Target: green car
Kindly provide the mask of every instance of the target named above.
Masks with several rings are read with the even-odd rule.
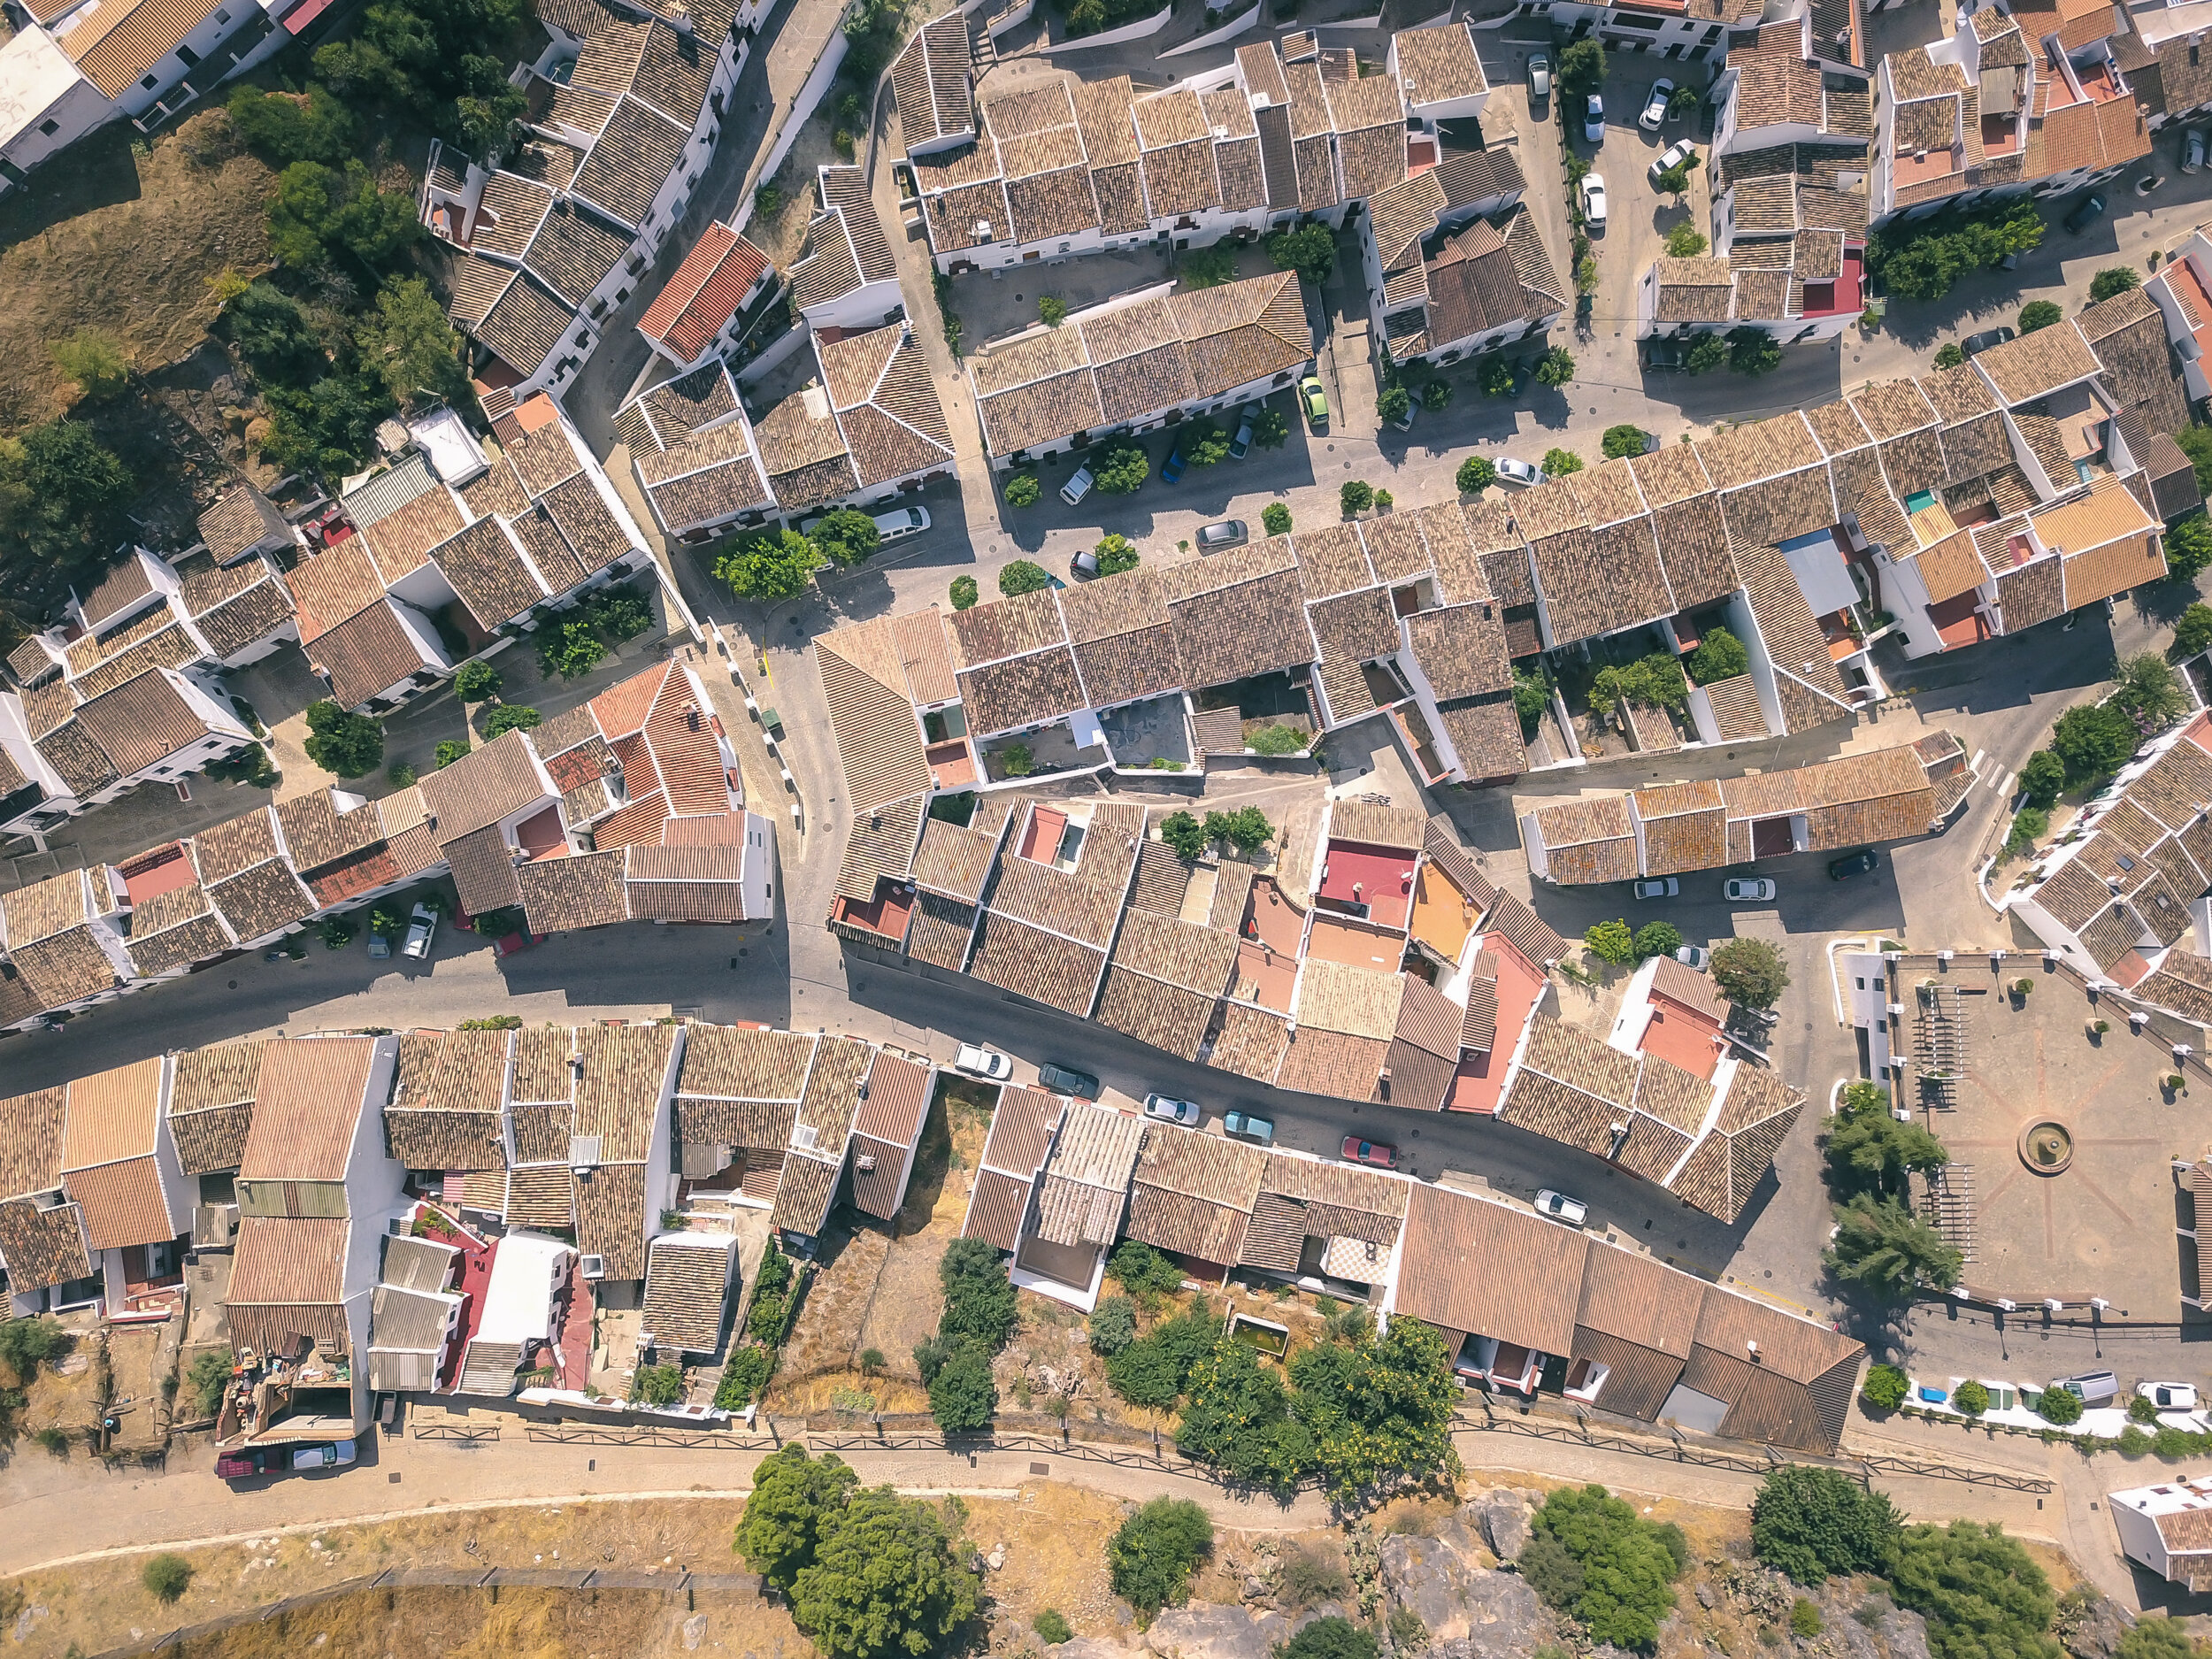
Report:
[[[1317,377],[1308,376],[1300,384],[1300,397],[1310,426],[1317,431],[1325,431],[1328,426],[1329,411],[1324,386]]]
[[[1271,1144],[1274,1135],[1274,1125],[1271,1120],[1233,1110],[1225,1115],[1224,1121],[1225,1133],[1231,1137],[1253,1141],[1263,1145]]]

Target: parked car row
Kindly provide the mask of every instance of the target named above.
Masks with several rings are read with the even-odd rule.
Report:
[[[1723,884],[1723,897],[1730,902],[1768,902],[1776,898],[1777,884],[1772,879],[1752,878],[1729,878]],[[1639,902],[1678,896],[1680,890],[1679,879],[1673,877],[1640,879],[1632,884],[1632,896]]]

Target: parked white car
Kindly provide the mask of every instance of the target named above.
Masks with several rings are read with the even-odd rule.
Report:
[[[1549,1189],[1541,1189],[1536,1195],[1534,1206],[1539,1213],[1575,1227],[1581,1227],[1587,1220],[1587,1206],[1584,1202]]]
[[[1079,468],[1061,488],[1059,493],[1064,503],[1071,506],[1078,505],[1090,491],[1094,480],[1090,470],[1086,466]]]
[[[1709,964],[1710,950],[1705,947],[1686,944],[1674,950],[1673,956],[1676,961],[1700,972],[1706,972]]]
[[[1498,457],[1494,463],[1494,470],[1500,480],[1525,488],[1532,488],[1540,481],[1542,474],[1538,467],[1525,460],[1511,457]]]
[[[1196,1126],[1202,1121],[1202,1111],[1197,1103],[1154,1092],[1148,1094],[1143,1103],[1143,1111],[1147,1117],[1187,1126]]]
[[[402,954],[410,958],[420,959],[427,957],[439,920],[437,913],[419,902],[412,909],[410,926],[402,948]]]
[[[2199,1394],[2193,1385],[2177,1382],[2158,1382],[2139,1381],[2135,1391],[2138,1396],[2150,1401],[2158,1410],[2187,1411],[2196,1409]]]
[[[1601,144],[1604,135],[1604,112],[1601,96],[1594,92],[1587,95],[1584,126],[1586,142],[1594,144]]]
[[[1669,104],[1675,88],[1672,81],[1662,78],[1654,83],[1647,104],[1640,116],[1640,125],[1647,131],[1656,131],[1664,120]]]
[[[1002,1081],[1010,1078],[1011,1064],[1010,1057],[1003,1053],[981,1046],[964,1043],[959,1045],[954,1064],[956,1070],[972,1075]]]
[[[881,541],[889,541],[925,532],[930,528],[932,521],[926,508],[913,506],[875,516],[873,520]]]
[[[1694,159],[1697,154],[1694,145],[1686,140],[1675,142],[1651,164],[1649,173],[1654,180]]]
[[[1730,902],[1765,902],[1774,900],[1777,893],[1776,884],[1770,879],[1762,879],[1731,878],[1725,880],[1724,887],[1724,898]]]
[[[1601,174],[1593,172],[1584,176],[1578,186],[1582,211],[1589,229],[1594,232],[1602,232],[1607,223],[1608,209],[1605,182]]]

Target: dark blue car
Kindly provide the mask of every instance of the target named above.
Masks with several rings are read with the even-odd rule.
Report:
[[[1174,449],[1163,467],[1161,475],[1163,481],[1170,485],[1179,483],[1185,472],[1187,464],[1179,442]]]

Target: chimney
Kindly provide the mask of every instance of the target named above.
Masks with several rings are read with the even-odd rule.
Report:
[[[1747,1340],[1747,1348],[1751,1363],[1760,1363],[1760,1352],[1759,1346],[1755,1340]]]

